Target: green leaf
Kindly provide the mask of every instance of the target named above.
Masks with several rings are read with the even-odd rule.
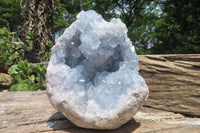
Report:
[[[29,91],[29,85],[25,84],[17,84],[12,86],[11,86],[10,90],[13,91]]]
[[[33,85],[30,87],[30,91],[35,91],[40,89],[40,86],[38,85]]]
[[[35,81],[35,75],[32,74],[31,77],[32,80]]]
[[[9,68],[8,73],[11,74],[18,74],[19,73],[18,68],[18,66],[17,65],[13,65]]]

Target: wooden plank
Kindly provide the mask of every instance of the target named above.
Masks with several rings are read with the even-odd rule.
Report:
[[[171,133],[179,131],[182,133],[186,133],[190,132],[197,133],[200,131],[200,119],[196,118],[186,118],[179,114],[175,114],[171,112],[163,111],[144,107],[136,114],[132,120],[118,129],[114,130],[107,131],[103,130],[92,130],[80,128],[73,124],[68,120],[60,113],[53,109],[53,108],[50,104],[46,95],[46,92],[42,91],[43,92],[0,92],[0,133],[37,133],[41,132],[56,133],[134,133],[139,133],[160,132]]]
[[[180,113],[185,114],[191,116],[200,116],[200,54],[186,55],[153,55],[139,56],[140,73],[144,78],[150,90],[149,98],[145,105],[151,107],[157,108]]]
[[[200,54],[185,54],[181,55],[152,55],[138,56],[139,58],[140,73],[144,78],[150,90],[150,95],[148,101],[145,105],[151,107],[180,113],[185,114],[191,116],[200,116]],[[49,62],[42,62],[41,65],[47,65]],[[3,81],[0,85],[7,84],[7,82],[3,83]]]

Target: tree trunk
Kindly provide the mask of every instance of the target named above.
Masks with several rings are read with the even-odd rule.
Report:
[[[53,21],[53,16],[54,4],[53,0],[26,0],[26,1],[22,8],[22,14],[24,17],[25,22],[24,23],[21,30],[21,38],[24,43],[25,41],[28,46],[30,46],[29,45],[26,39],[26,36],[30,33],[35,36],[34,40],[33,40],[31,48],[29,53],[33,53],[32,54],[30,58],[32,58],[32,61],[30,62],[38,62],[37,59],[38,57],[39,59],[39,61],[43,61],[44,59],[45,52],[47,52],[51,49],[46,44],[50,42],[54,44],[54,40]]]

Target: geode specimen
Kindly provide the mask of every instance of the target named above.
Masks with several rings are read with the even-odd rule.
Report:
[[[81,127],[95,129],[113,129],[117,128],[131,119],[138,109],[147,98],[149,92],[144,80],[138,73],[138,59],[133,45],[128,37],[127,39],[127,29],[120,19],[113,19],[109,22],[105,21],[102,16],[91,10],[89,11],[82,11],[78,14],[77,19],[70,27],[66,29],[64,33],[58,40],[56,44],[52,49],[52,53],[46,74],[47,88],[47,93],[51,103],[57,110],[61,112],[71,121],[76,125]]]

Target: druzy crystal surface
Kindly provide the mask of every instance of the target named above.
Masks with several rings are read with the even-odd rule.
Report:
[[[138,59],[133,45],[127,35],[127,29],[120,19],[113,18],[110,22],[105,21],[102,16],[91,10],[89,11],[82,11],[77,15],[77,19],[70,27],[66,29],[63,35],[57,40],[56,44],[52,49],[52,53],[46,74],[47,92],[51,103],[57,110],[61,112],[71,121],[76,125],[84,128],[101,129],[113,129],[117,128],[131,119],[138,109],[147,98],[149,92],[144,80],[138,73]]]

